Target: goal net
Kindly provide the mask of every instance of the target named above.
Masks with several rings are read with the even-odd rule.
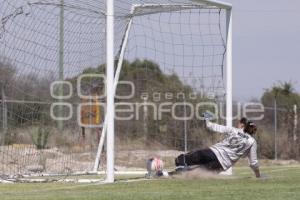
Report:
[[[224,9],[198,4],[176,4],[151,4],[133,5],[130,16],[126,16],[127,25],[125,31],[128,35],[123,35],[123,32],[116,31],[116,38],[123,38],[118,56],[119,67],[115,77],[120,80],[116,92],[116,120],[115,133],[116,147],[115,151],[116,161],[115,168],[121,171],[144,170],[146,160],[152,157],[160,157],[164,162],[166,168],[174,168],[174,158],[183,152],[206,147],[217,139],[205,130],[201,115],[205,110],[216,111],[224,116],[224,108],[226,97],[225,83],[226,77],[225,61],[226,45],[226,13]],[[123,23],[124,18],[117,18],[117,24]],[[223,123],[225,118],[216,117]],[[116,28],[121,27],[116,24]]]
[[[97,97],[101,95],[104,82],[99,73],[104,72],[105,60],[105,18],[104,1],[94,1],[56,0],[52,1],[42,0],[0,0],[0,62],[1,118],[0,175],[11,176],[41,174],[70,174],[91,171],[94,164],[95,156],[100,136],[104,109],[98,105],[104,100]]]
[[[73,0],[0,0],[0,86],[1,94],[0,101],[1,121],[0,148],[0,177],[43,174],[55,175],[66,174],[76,174],[106,170],[105,138],[106,132],[106,92],[105,88],[106,56],[106,1],[96,0],[83,1]],[[201,121],[201,113],[208,110],[217,114],[216,119],[225,124],[226,86],[226,63],[227,38],[226,5],[209,1],[169,0],[133,0],[127,1],[115,0],[115,50],[115,153],[115,171],[144,171],[147,159],[154,156],[159,157],[163,160],[167,168],[173,166],[175,157],[185,151],[207,146],[216,140],[215,136],[206,132]]]

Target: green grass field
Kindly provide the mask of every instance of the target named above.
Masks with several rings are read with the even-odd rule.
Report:
[[[197,199],[206,200],[235,200],[233,199],[242,200],[254,199],[273,200],[286,200],[291,199],[296,200],[300,199],[300,166],[276,166],[274,167],[262,167],[262,173],[266,174],[270,177],[265,180],[261,180],[254,178],[249,168],[245,167],[238,167],[234,169],[235,176],[221,179],[215,178],[179,179],[142,180],[140,181],[127,182],[117,181],[117,183],[104,185],[88,184],[50,183],[28,184],[0,184],[0,200],[45,200],[65,200],[69,199],[84,200],[105,199],[109,200],[114,199],[127,200],[148,200],[161,199],[166,200],[170,199],[191,200]]]

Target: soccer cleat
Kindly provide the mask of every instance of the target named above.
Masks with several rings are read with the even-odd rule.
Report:
[[[185,172],[192,170],[189,166],[177,166],[174,171],[168,172],[169,177],[170,176],[175,175],[179,175]]]
[[[183,166],[177,166],[175,170],[175,171],[180,172],[190,171],[192,169],[188,166],[187,165]]]

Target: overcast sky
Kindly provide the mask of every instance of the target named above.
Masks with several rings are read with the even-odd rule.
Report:
[[[291,81],[295,86],[296,91],[300,93],[300,0],[222,0],[233,4],[233,74],[233,96],[235,100],[246,101],[255,98],[260,98],[265,89],[270,87],[280,81]],[[47,36],[46,34],[38,35],[43,30],[39,27],[39,31],[36,31],[37,38],[42,39],[52,44],[49,38],[44,39],[42,36]],[[55,48],[49,53],[40,52],[45,56],[51,56],[57,52],[55,45],[51,45]],[[43,19],[49,19],[54,24],[51,28],[56,27],[57,22],[55,18],[44,17]],[[77,62],[77,58],[80,59],[79,55],[74,59],[69,59],[65,58],[66,61],[71,60],[81,64],[81,60]],[[36,55],[37,51],[26,56],[26,58],[31,59],[30,55]],[[19,54],[11,53],[16,61]],[[20,62],[24,63],[23,54],[20,54]],[[51,57],[52,65],[55,65],[56,60]],[[94,35],[99,35],[98,31],[89,29],[86,30],[98,33]],[[50,38],[54,41],[53,43],[57,44],[57,38]],[[21,21],[24,18],[13,18],[17,23],[17,19]],[[91,23],[91,27],[96,27],[95,22]],[[73,61],[70,66],[73,66],[72,70],[78,72],[74,69],[74,65]],[[51,12],[43,12],[47,17]],[[14,25],[12,22],[11,30],[15,30]],[[44,11],[41,9],[35,11],[38,13]],[[14,37],[12,43],[17,44]],[[27,31],[27,26],[23,26],[24,30]],[[94,60],[89,58],[82,61]],[[48,52],[52,48],[46,48]],[[17,32],[24,34],[21,30]],[[6,7],[0,10],[5,11]],[[9,43],[8,38],[5,43]],[[95,42],[95,44],[100,44],[100,42]],[[5,50],[3,47],[0,52]],[[35,31],[36,27],[31,30]],[[32,41],[30,44],[35,45]],[[29,19],[28,23],[32,23]],[[69,34],[73,32],[65,32]],[[73,58],[74,54],[70,54]],[[13,1],[18,3],[18,0]],[[93,56],[98,58],[100,56]],[[91,49],[97,49],[96,47]],[[22,26],[17,27],[22,28]]]
[[[296,91],[300,93],[300,0],[225,0],[233,4],[233,65],[234,63],[233,95],[235,100],[248,100],[252,98],[260,98],[265,88],[269,88],[275,83],[281,81],[293,81]]]

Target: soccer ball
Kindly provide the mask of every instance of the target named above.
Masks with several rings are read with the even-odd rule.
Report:
[[[145,175],[148,177],[158,176],[162,176],[164,175],[163,172],[163,165],[164,165],[162,160],[156,157],[153,157],[147,160],[147,172],[149,172]]]

